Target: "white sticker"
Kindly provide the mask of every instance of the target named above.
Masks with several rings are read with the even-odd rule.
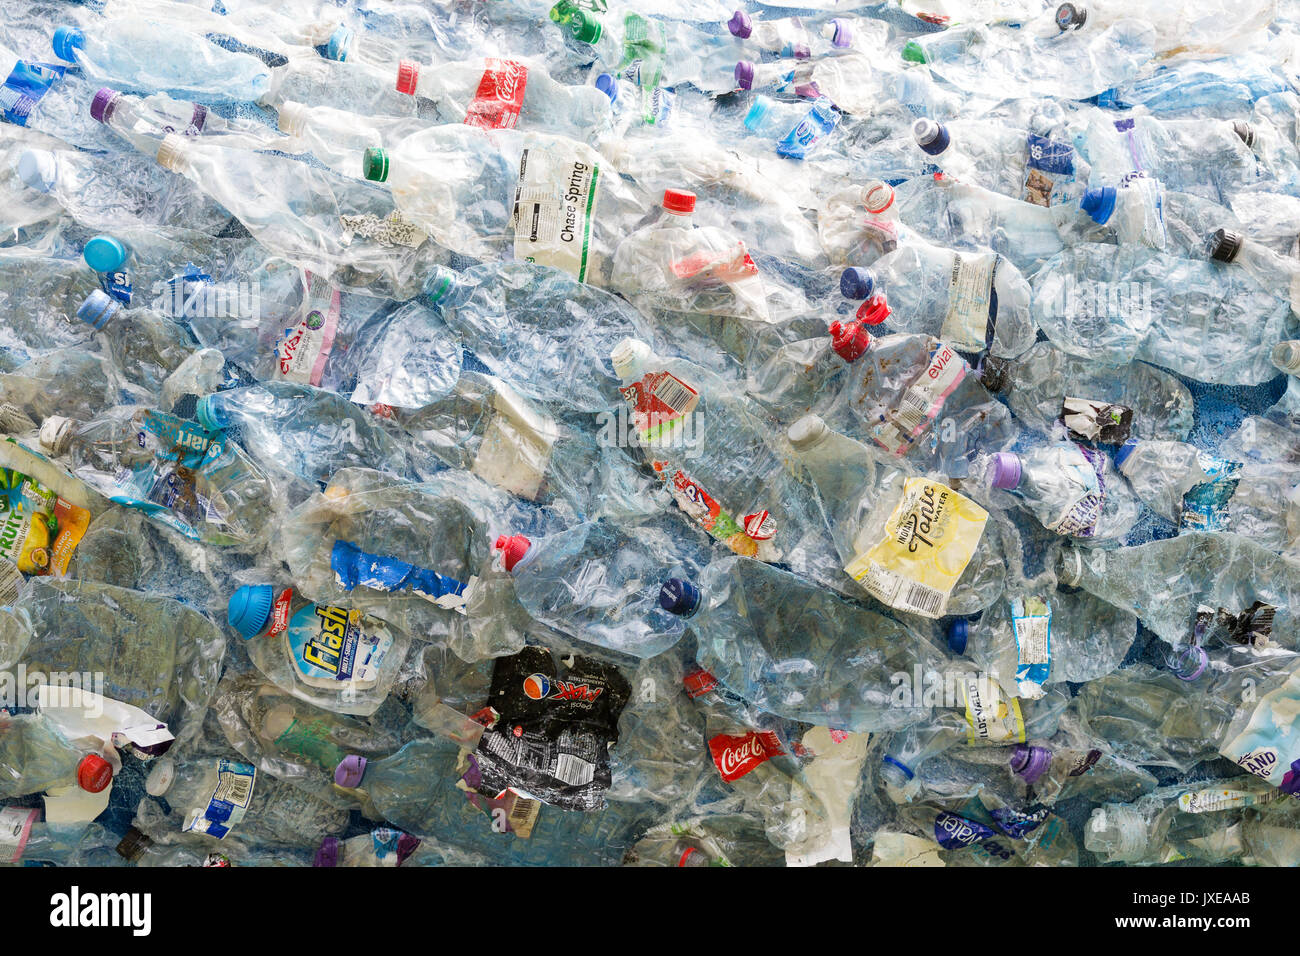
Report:
[[[991,317],[990,312],[991,293],[998,262],[996,254],[990,252],[974,255],[955,254],[950,279],[948,308],[940,334],[944,341],[963,351],[978,352],[985,350]]]
[[[20,860],[30,835],[31,828],[39,816],[39,810],[24,808],[7,808],[0,811],[0,860],[4,860],[8,856],[7,862],[15,863]]]
[[[558,146],[531,146],[522,151],[511,226],[514,236],[514,251],[517,258],[562,269],[582,281],[586,280],[591,232],[599,190],[598,185],[599,165],[572,157]]]

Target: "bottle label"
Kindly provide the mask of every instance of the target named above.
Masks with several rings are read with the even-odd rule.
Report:
[[[949,812],[945,811],[938,814],[934,823],[934,839],[941,847],[948,850],[964,848],[996,836],[995,832],[992,828]]]
[[[815,104],[807,115],[777,143],[776,150],[779,155],[802,160],[827,136],[839,125],[840,116],[828,103],[819,101]]]
[[[744,776],[771,758],[785,754],[774,731],[761,732],[751,732],[742,736],[719,734],[710,739],[708,745],[713,761],[724,781],[732,782]]]
[[[940,334],[943,340],[958,349],[969,352],[982,352],[992,340],[996,320],[997,300],[993,292],[993,285],[1000,258],[992,252],[979,254],[955,254],[950,278],[948,308]]]
[[[374,829],[371,834],[373,851],[376,858],[382,866],[398,867],[410,857],[421,843],[419,839],[396,829],[385,827]]]
[[[641,380],[621,388],[621,394],[632,410],[633,424],[641,440],[648,444],[662,440],[697,407],[699,398],[699,391],[684,380],[666,371],[647,372]]]
[[[1063,401],[1061,419],[1068,431],[1070,438],[1075,441],[1091,441],[1106,444],[1121,444],[1128,439],[1134,414],[1132,409],[1122,405],[1078,398],[1066,397]]]
[[[1023,201],[1045,207],[1058,204],[1063,200],[1062,187],[1074,182],[1074,150],[1071,144],[1056,141],[1037,134],[1028,134],[1027,139],[1027,157]]]
[[[105,293],[129,306],[131,302],[133,289],[129,275],[125,270],[106,273],[99,273],[99,279],[100,287]]]
[[[1035,597],[1014,599],[1011,603],[1012,624],[1017,648],[1017,664],[1016,679],[1019,696],[1031,699],[1041,698],[1045,692],[1043,686],[1049,677],[1051,664],[1051,612],[1049,603]]]
[[[1081,490],[1058,515],[1043,522],[1045,527],[1060,534],[1087,538],[1094,534],[1096,524],[1101,515],[1104,495],[1104,479],[1105,457],[1103,453],[1081,446],[1075,446],[1085,461],[1079,462],[1072,455],[1059,463],[1076,479],[1072,484]]]
[[[1232,789],[1204,789],[1184,793],[1179,796],[1177,803],[1179,810],[1186,813],[1206,813],[1269,804],[1284,795],[1280,790],[1260,792]]]
[[[0,116],[16,125],[25,126],[31,112],[53,83],[64,75],[66,67],[44,63],[29,63],[19,60],[0,87]]]
[[[521,396],[503,382],[496,380],[494,384],[493,413],[470,470],[488,482],[527,500],[536,500],[544,485],[554,445],[560,435],[560,427],[552,418],[536,410]]]
[[[971,677],[962,683],[966,706],[967,738],[969,745],[994,745],[1012,743],[1024,743],[1026,739],[1024,722],[1018,698],[1004,699],[996,682]]]
[[[320,387],[325,365],[333,347],[341,309],[341,293],[330,285],[325,278],[306,272],[307,285],[301,310],[303,316],[297,324],[285,330],[284,336],[276,348],[277,363],[274,379]]]
[[[1300,672],[1292,672],[1283,685],[1260,698],[1243,730],[1220,747],[1220,753],[1249,772],[1293,795],[1300,791],[1300,723],[1295,717],[1300,713]]]
[[[1237,488],[1243,463],[1220,458],[1201,452],[1198,456],[1198,465],[1207,476],[1207,480],[1185,493],[1179,517],[1179,529],[1189,531],[1217,531],[1225,529],[1229,515],[1229,503]]]
[[[364,552],[351,543],[339,540],[335,542],[331,551],[331,568],[334,572],[336,585],[343,591],[349,592],[359,586],[382,592],[397,593],[407,590],[439,606],[463,614],[469,591],[469,582],[463,582],[394,558]]]
[[[591,233],[598,197],[599,166],[595,163],[565,156],[563,146],[531,146],[522,151],[511,224],[514,237],[514,253],[517,258],[561,269],[586,282]]]
[[[481,78],[474,96],[468,107],[464,124],[493,129],[513,129],[517,124],[525,94],[528,72],[527,66],[517,61],[494,58],[486,58],[486,69]]]
[[[17,573],[39,576],[54,574],[65,575],[75,549],[86,532],[90,519],[89,511],[67,501],[34,479],[14,469],[0,469],[0,557],[6,559],[0,572],[0,604],[9,605],[16,599],[20,577]]]
[[[943,484],[916,477],[905,479],[902,495],[876,543],[845,566],[845,570],[881,602],[897,609],[935,618],[944,616],[951,591],[962,575],[982,537],[989,514],[982,507]]]
[[[612,781],[608,749],[618,738],[617,722],[631,695],[631,685],[614,665],[576,654],[558,661],[546,647],[529,646],[518,654],[496,660],[489,692],[491,702],[500,715],[494,726],[484,731],[473,756],[482,777],[476,789],[486,796],[503,799],[507,789],[566,810],[595,811],[605,808],[605,795]]]
[[[614,71],[621,72],[643,89],[653,89],[659,86],[663,78],[663,68],[667,47],[667,33],[664,24],[658,20],[650,20],[636,13],[630,13],[625,16],[622,59]]]
[[[362,686],[373,686],[378,680],[380,670],[394,642],[391,632],[372,619],[363,619],[360,610],[310,604],[300,609],[291,619],[287,635],[291,656],[300,676],[314,686],[331,686],[337,681]]]
[[[650,462],[654,471],[666,484],[669,492],[677,506],[713,537],[727,545],[734,553],[768,562],[779,560],[782,553],[775,541],[777,526],[767,510],[759,509],[747,517],[739,520],[723,509],[696,479],[667,461],[658,460]]]
[[[190,813],[182,832],[198,832],[223,840],[231,829],[243,819],[250,804],[257,772],[253,765],[218,759],[217,764],[217,784],[208,800],[206,808],[196,808]]]
[[[922,434],[939,413],[947,396],[953,392],[964,378],[969,369],[965,361],[948,345],[938,342],[932,349],[928,365],[904,391],[897,405],[882,416],[884,420],[871,428],[872,439],[895,456],[904,456],[912,446],[916,437]]]
[[[20,860],[30,836],[30,832],[40,813],[38,809],[16,808],[6,808],[0,811],[0,859],[13,864]],[[8,860],[4,859],[8,853]]]

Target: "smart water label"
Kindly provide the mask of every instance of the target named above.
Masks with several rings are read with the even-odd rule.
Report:
[[[329,687],[343,681],[363,688],[377,684],[381,667],[394,641],[392,634],[376,620],[363,618],[359,610],[311,604],[300,609],[292,618],[286,634],[290,654],[301,678],[311,685]]]
[[[217,783],[204,808],[197,808],[192,811],[183,827],[183,831],[201,833],[221,839],[225,838],[233,827],[243,819],[251,803],[257,772],[255,766],[221,759],[217,761]]]
[[[54,82],[64,75],[66,67],[44,63],[29,63],[18,60],[0,88],[0,116],[16,125],[25,126],[32,111]]]
[[[559,144],[530,146],[522,151],[511,220],[516,258],[561,269],[586,282],[592,230],[599,192],[599,165],[590,159],[597,154],[585,149],[580,160]]]

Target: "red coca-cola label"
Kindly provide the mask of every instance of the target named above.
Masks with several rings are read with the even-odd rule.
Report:
[[[752,732],[743,736],[718,735],[709,740],[709,748],[715,764],[724,780],[730,782],[742,777],[767,760],[784,753],[774,732]]]
[[[468,107],[465,121],[466,125],[497,129],[513,129],[517,124],[526,88],[528,70],[524,64],[514,61],[492,58],[486,60],[487,68],[483,74],[474,97]]]
[[[291,588],[286,588],[274,602],[271,618],[271,623],[267,636],[274,636],[286,630],[289,619],[291,602],[293,593]]]
[[[714,675],[703,669],[698,669],[684,676],[683,684],[689,698],[694,699],[713,689],[718,683]]]

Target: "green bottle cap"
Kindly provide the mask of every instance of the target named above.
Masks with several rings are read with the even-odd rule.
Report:
[[[581,10],[576,10],[569,24],[572,34],[580,43],[594,44],[599,40],[603,31],[600,21]]]
[[[921,47],[913,39],[905,45],[902,51],[902,57],[904,61],[919,63],[926,63],[925,55]]]
[[[363,175],[367,180],[377,182],[386,182],[389,171],[389,162],[386,150],[379,147],[372,147],[365,150],[363,160]]]

